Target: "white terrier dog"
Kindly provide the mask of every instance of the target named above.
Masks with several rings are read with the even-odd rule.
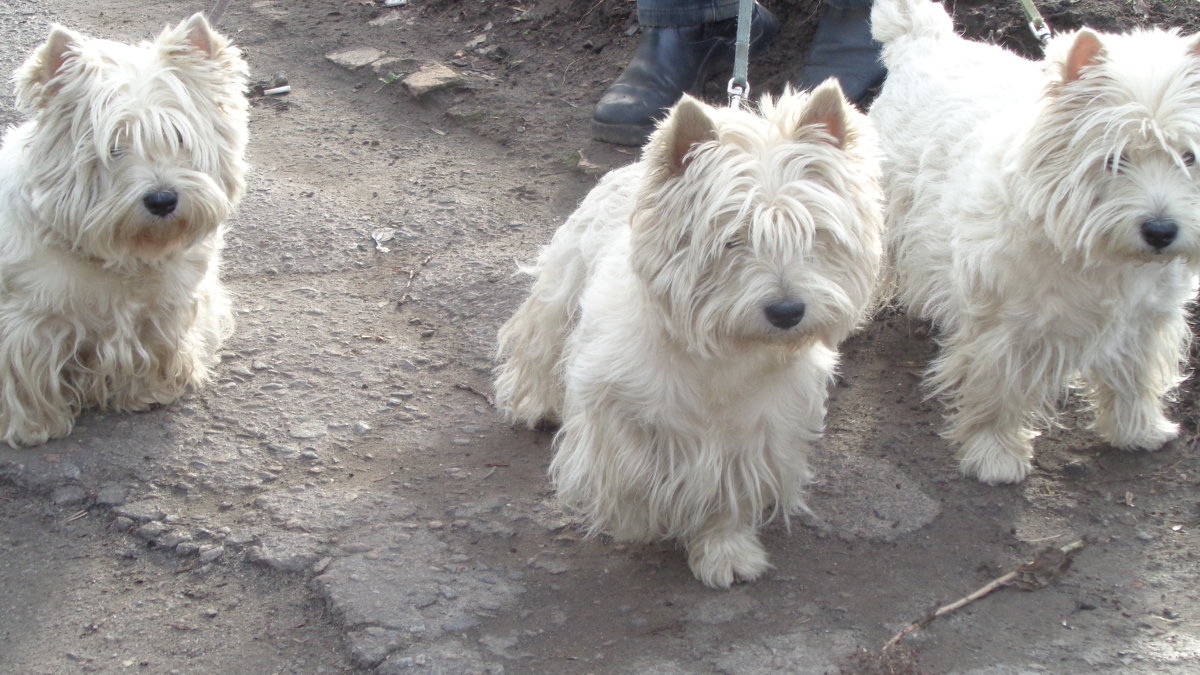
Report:
[[[885,152],[884,183],[888,201],[888,240],[902,300],[915,314],[931,319],[940,329],[941,354],[930,367],[930,388],[950,405],[946,437],[961,444],[961,472],[990,484],[1020,482],[1028,473],[1037,427],[1050,423],[1070,384],[1082,377],[1095,410],[1094,430],[1120,449],[1156,449],[1177,435],[1178,427],[1163,415],[1163,398],[1179,383],[1188,338],[1184,307],[1196,293],[1200,248],[1200,169],[1194,163],[1200,144],[1200,40],[1171,31],[1141,30],[1117,36],[1084,29],[1054,38],[1042,63],[1029,62],[999,48],[959,39],[944,9],[926,0],[877,0],[871,16],[875,38],[883,43],[888,79],[871,112]]]
[[[863,115],[851,109],[832,80],[810,95],[787,92],[777,102],[764,97],[761,115],[734,109],[716,109],[684,96],[648,142],[642,161],[607,174],[539,256],[532,293],[499,333],[498,407],[517,423],[562,419],[550,472],[561,499],[584,513],[593,533],[605,529],[619,540],[679,539],[685,545],[691,570],[704,584],[724,589],[736,580],[752,581],[770,566],[755,530],[772,516],[802,508],[808,452],[820,435],[839,342],[859,323],[872,301],[882,250],[882,219],[876,150]]]
[[[244,151],[247,133],[246,66],[239,53],[197,13],[151,43],[134,46],[87,38],[58,26],[16,74],[18,106],[34,119],[6,133],[0,155],[0,438],[15,446],[37,444],[69,434],[79,410],[91,406],[119,410],[141,410],[176,399],[188,387],[208,380],[219,343],[233,327],[228,299],[217,277],[220,228],[244,192]]]

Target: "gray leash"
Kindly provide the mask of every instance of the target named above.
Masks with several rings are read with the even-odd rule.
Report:
[[[749,95],[748,68],[749,47],[754,0],[739,0],[733,74],[728,84],[729,106],[735,108],[740,108],[745,100]]]
[[[1047,44],[1051,37],[1051,32],[1047,24],[1042,16],[1031,0],[1018,0],[1027,18],[1029,28],[1034,35],[1043,47]]]

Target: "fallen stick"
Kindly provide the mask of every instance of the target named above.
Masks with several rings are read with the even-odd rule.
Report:
[[[1029,590],[1043,587],[1067,570],[1070,566],[1073,554],[1086,546],[1081,539],[1061,547],[1045,549],[1034,559],[991,581],[972,593],[956,601],[938,608],[926,616],[911,623],[890,639],[883,647],[883,652],[891,648],[907,635],[930,624],[936,618],[957,610],[968,604],[989,594],[997,589],[1013,583]]]

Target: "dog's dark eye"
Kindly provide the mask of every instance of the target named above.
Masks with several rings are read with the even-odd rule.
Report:
[[[1185,167],[1190,167],[1194,165],[1195,161],[1195,156],[1193,152],[1189,151],[1182,154],[1182,160]]]
[[[739,239],[735,238],[736,239],[731,239],[725,242],[724,247],[726,249],[733,249],[741,246],[743,242]]]
[[[1105,166],[1108,171],[1118,173],[1123,173],[1127,163],[1126,158],[1122,155],[1110,155],[1106,160]]]
[[[111,159],[119,159],[124,156],[125,152],[124,148],[115,145],[111,147],[110,146],[109,155]]]

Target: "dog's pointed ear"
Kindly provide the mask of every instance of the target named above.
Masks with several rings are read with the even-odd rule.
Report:
[[[65,63],[77,53],[79,45],[84,41],[83,36],[59,25],[53,25],[45,43],[38,47],[16,74],[16,88],[17,108],[25,112],[32,112],[43,107],[57,90],[51,83]]]
[[[159,45],[169,50],[174,50],[180,48],[197,51],[207,59],[214,59],[224,43],[220,37],[212,28],[202,13],[196,13],[181,22],[173,28],[169,28],[163,31],[158,40]]]
[[[1076,35],[1063,65],[1063,82],[1068,83],[1080,79],[1084,68],[1095,65],[1104,55],[1104,47],[1098,35],[1087,28],[1082,28]]]
[[[672,175],[681,175],[686,168],[688,160],[687,155],[696,144],[717,139],[715,122],[709,115],[704,104],[689,95],[684,94],[659,127],[654,140],[647,148],[649,158]]]
[[[180,24],[180,31],[184,36],[186,42],[206,56],[212,58],[215,54],[214,33],[209,23],[202,13],[197,12]]]
[[[813,90],[800,115],[797,127],[793,131],[793,135],[798,135],[805,127],[820,126],[829,136],[830,142],[838,148],[844,148],[851,139],[850,123],[848,119],[850,112],[849,105],[836,78],[831,77]]]

